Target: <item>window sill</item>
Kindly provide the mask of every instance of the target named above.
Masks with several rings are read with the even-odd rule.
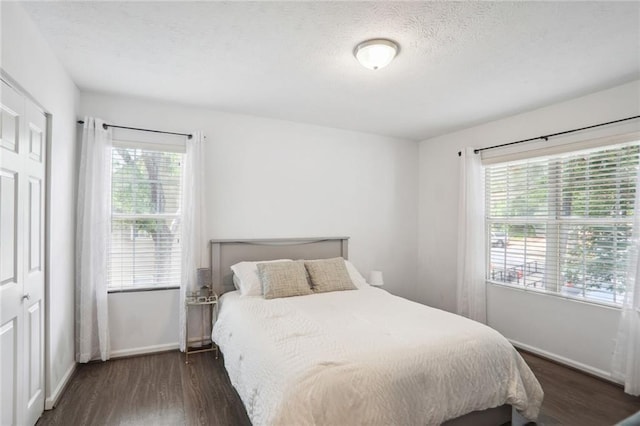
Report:
[[[505,288],[526,293],[531,293],[542,296],[554,297],[554,298],[566,300],[573,303],[578,303],[609,309],[620,311],[622,310],[622,304],[619,305],[602,302],[598,302],[570,297],[565,295],[540,289],[515,285],[499,282],[487,280],[486,283],[493,286]]]
[[[109,289],[107,294],[120,293],[126,293],[143,292],[156,291],[173,290],[177,290],[181,288],[178,286],[172,286],[166,287],[137,287],[118,289]]]

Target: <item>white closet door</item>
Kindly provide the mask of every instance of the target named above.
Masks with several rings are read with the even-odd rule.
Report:
[[[1,403],[0,424],[5,425],[23,424],[25,420],[23,407],[23,385],[24,363],[23,340],[24,328],[23,299],[24,270],[23,266],[24,236],[24,224],[23,199],[24,195],[22,145],[22,126],[25,99],[2,81],[0,105],[1,110],[0,171],[0,331],[0,399]]]
[[[0,92],[0,308],[0,425],[34,425],[44,408],[44,245],[46,117],[44,113],[3,81]]]
[[[26,414],[26,424],[33,425],[43,412],[45,395],[44,386],[44,269],[45,221],[45,156],[47,123],[45,114],[27,99],[25,109],[25,137],[24,143],[26,150],[24,170],[25,175],[24,238],[24,294],[23,298],[25,367],[24,386]]]

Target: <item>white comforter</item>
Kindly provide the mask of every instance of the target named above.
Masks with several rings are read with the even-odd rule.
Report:
[[[507,340],[493,329],[459,316],[393,296],[382,290],[367,286],[363,289],[268,300],[258,297],[240,297],[237,292],[226,293],[221,299],[219,315],[213,330],[213,339],[220,347],[230,379],[239,394],[254,425],[414,425],[437,424],[473,411],[510,404],[529,420],[536,419],[543,396],[542,389],[528,366]]]

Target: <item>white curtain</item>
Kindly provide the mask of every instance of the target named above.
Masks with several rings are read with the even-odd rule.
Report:
[[[195,132],[186,143],[186,149],[183,184],[183,191],[182,210],[183,214],[182,229],[182,280],[180,290],[180,351],[186,351],[186,325],[187,321],[185,303],[186,293],[197,289],[197,267],[207,267],[208,263],[207,255],[207,241],[204,223],[204,151],[203,147],[204,137],[201,132]]]
[[[632,246],[629,252],[630,257],[626,285],[626,289],[613,357],[612,369],[614,378],[623,381],[625,386],[625,392],[636,396],[640,396],[640,258],[640,200],[636,199],[634,217]],[[640,173],[636,185],[640,189]]]
[[[486,266],[485,253],[484,175],[480,155],[474,153],[474,148],[466,148],[461,151],[460,166],[460,184],[458,218],[457,290],[457,313],[482,323],[486,323],[486,285],[485,270]]]
[[[110,246],[111,180],[110,176],[112,139],[110,130],[103,129],[103,121],[95,118],[85,117],[81,149],[77,206],[76,249],[76,361],[85,363],[98,357],[104,361],[109,358],[108,302],[107,297],[107,258]]]

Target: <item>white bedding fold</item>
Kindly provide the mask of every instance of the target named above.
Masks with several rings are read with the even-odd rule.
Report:
[[[393,296],[380,289],[366,287],[359,290],[335,292],[269,300],[258,297],[239,297],[237,292],[226,293],[221,299],[219,315],[213,330],[213,339],[220,346],[231,381],[238,392],[254,425],[383,425],[412,425],[437,424],[473,411],[511,404],[526,418],[535,420],[542,402],[543,392],[532,372],[509,342],[493,329],[462,317]]]

